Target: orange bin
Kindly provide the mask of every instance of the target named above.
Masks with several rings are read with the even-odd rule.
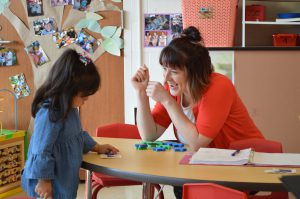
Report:
[[[234,45],[234,38],[238,0],[224,0],[220,1],[212,0],[182,0],[182,5],[183,27],[185,28],[189,26],[193,26],[197,27],[202,35],[204,40],[205,46],[210,47],[230,47]]]
[[[297,44],[297,36],[299,35],[295,34],[274,34],[273,37],[273,46],[296,46]]]

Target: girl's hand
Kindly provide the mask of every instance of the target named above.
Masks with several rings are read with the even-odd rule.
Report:
[[[98,153],[101,154],[115,154],[119,152],[119,150],[113,146],[108,144],[104,144],[102,145],[96,144],[94,148],[93,147],[93,151]]]
[[[173,99],[170,94],[166,91],[161,83],[152,81],[149,81],[146,91],[147,96],[150,97],[157,102],[163,104],[169,100],[171,100]]]
[[[37,184],[35,188],[35,192],[39,195],[40,198],[47,199],[52,199],[52,187],[51,180],[45,180],[39,179]]]
[[[147,66],[145,65],[144,65],[140,67],[131,79],[131,82],[135,90],[140,91],[146,90],[147,85],[149,81],[150,76],[149,75],[149,71]]]

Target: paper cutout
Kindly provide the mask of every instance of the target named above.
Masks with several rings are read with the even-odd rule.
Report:
[[[40,66],[44,64],[49,61],[49,60],[38,41],[35,41],[30,45],[25,48],[26,52],[30,55],[36,67]]]
[[[123,1],[121,0],[112,0],[113,2],[120,3]]]
[[[16,55],[15,51],[11,49],[4,48],[0,48],[0,66],[11,66],[16,65],[17,58]]]
[[[97,21],[102,19],[104,18],[100,15],[92,12],[87,12],[86,14],[86,18],[92,20],[96,20]]]
[[[122,32],[122,28],[120,27],[118,28],[117,29],[115,33],[114,32],[113,38],[119,38],[120,37]]]
[[[117,27],[115,26],[107,26],[101,29],[101,35],[105,38],[109,38],[113,36],[116,31]]]
[[[120,56],[120,50],[118,44],[113,40],[115,39],[109,38],[108,38],[104,40],[102,44],[102,46],[105,50],[111,54],[118,56]]]
[[[80,29],[87,28],[87,27],[89,24],[89,20],[87,19],[81,19],[75,26],[76,29]]]
[[[92,31],[97,33],[101,33],[101,28],[99,24],[96,20],[90,20],[88,24],[87,28]]]
[[[29,96],[30,92],[29,86],[27,85],[24,74],[23,73],[13,76],[9,77],[9,79],[11,83],[11,85],[16,95],[17,99],[19,99],[23,97]]]
[[[1,0],[0,3],[0,15],[6,8],[7,10],[7,8],[9,4],[8,5],[9,1],[10,0]]]

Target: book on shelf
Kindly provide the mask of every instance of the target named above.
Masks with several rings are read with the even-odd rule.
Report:
[[[240,150],[225,149],[209,148],[201,148],[193,154],[188,164],[197,164],[220,165],[247,165],[245,164],[260,166],[281,166],[300,167],[300,154],[292,153],[272,153],[254,152],[251,148]]]
[[[276,22],[300,22],[300,17],[296,17],[294,18],[276,18]]]

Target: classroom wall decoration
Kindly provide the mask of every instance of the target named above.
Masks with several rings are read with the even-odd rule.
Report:
[[[77,1],[73,0],[53,0],[49,1],[41,0],[27,0],[22,2],[24,9],[27,13],[28,27],[8,8],[10,1],[1,1],[0,9],[7,7],[7,9],[2,9],[2,13],[11,23],[15,28],[24,43],[25,50],[30,58],[34,75],[34,84],[37,89],[41,85],[50,70],[53,63],[63,51],[63,47],[75,48],[80,53],[85,51],[90,54],[92,60],[94,61],[100,57],[105,52],[120,56],[120,49],[124,48],[123,39],[120,38],[122,27],[110,26],[101,27],[99,22],[104,18],[95,12],[108,11],[106,10],[121,11],[118,7],[112,3],[100,0],[94,0],[90,1],[84,0]],[[82,29],[87,29],[92,32],[100,34],[101,39],[90,35]],[[73,8],[69,12],[64,13],[64,6],[72,6]],[[78,42],[75,44],[76,38]]]
[[[145,14],[144,17],[144,47],[162,47],[166,46],[170,43],[173,38],[179,37],[182,32],[183,28],[182,22],[182,18],[181,14]]]
[[[9,49],[1,47],[0,48],[0,66],[11,66],[16,65],[17,61],[16,54],[14,50],[13,49]]]
[[[23,97],[29,96],[30,92],[29,86],[28,85],[25,79],[25,77],[23,73],[22,73],[20,74],[19,74],[9,77],[9,80],[13,89],[14,93],[15,92],[17,99],[19,99]]]

